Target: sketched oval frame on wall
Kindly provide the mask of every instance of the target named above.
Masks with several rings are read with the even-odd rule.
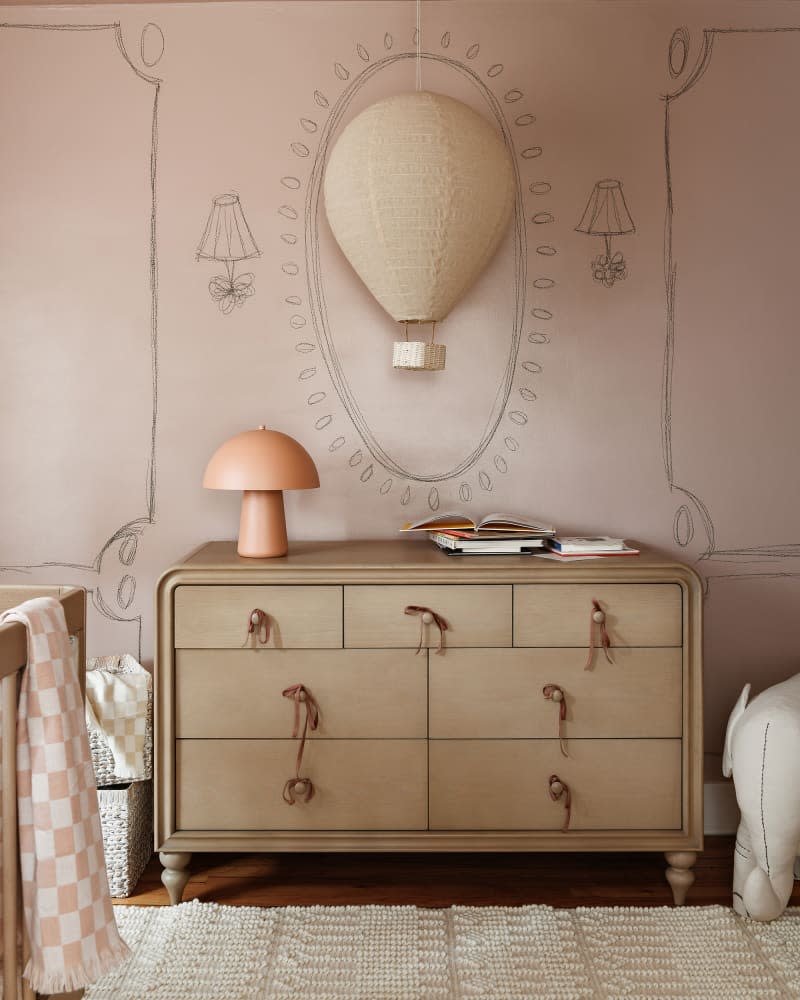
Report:
[[[333,137],[356,94],[377,74],[400,61],[416,58],[416,32],[412,41],[413,50],[393,52],[394,38],[385,33],[381,57],[373,60],[366,45],[357,42],[354,53],[363,66],[354,74],[338,60],[332,70],[341,92],[333,102],[320,90],[313,91],[314,102],[326,120],[322,125],[307,116],[298,118],[304,138],[288,143],[292,155],[311,164],[307,182],[290,172],[281,178],[285,200],[277,210],[285,225],[280,239],[290,248],[304,242],[307,302],[293,292],[293,281],[284,300],[289,309],[288,326],[297,337],[295,349],[302,360],[297,382],[305,389],[315,431],[329,434],[328,451],[342,451],[348,467],[382,496],[399,493],[401,505],[408,505],[421,488],[431,511],[439,509],[443,484],[451,485],[460,502],[469,503],[477,493],[492,491],[496,477],[509,473],[511,456],[519,451],[518,429],[527,425],[537,395],[529,380],[543,371],[542,361],[520,354],[525,323],[530,315],[536,327],[527,333],[527,343],[538,350],[550,342],[550,324],[555,314],[540,301],[550,293],[557,283],[549,273],[535,273],[529,289],[527,223],[538,228],[554,224],[555,218],[545,202],[553,187],[546,179],[521,177],[520,160],[525,170],[543,154],[542,146],[531,143],[517,151],[511,129],[525,130],[537,121],[529,111],[515,116],[511,127],[504,112],[525,97],[520,89],[501,90],[499,98],[471,64],[479,57],[480,45],[474,42],[465,52],[466,63],[445,53],[451,46],[451,34],[445,31],[439,40],[443,52],[422,51],[419,58],[443,65],[465,78],[479,92],[512,153],[518,190],[514,223],[514,295],[513,324],[504,371],[483,434],[459,463],[429,475],[417,474],[394,459],[373,432],[359,406],[344,371],[333,338],[323,293],[318,230],[323,175]],[[355,432],[355,436],[336,427],[337,415],[323,406],[329,394],[316,386],[327,375]],[[303,268],[297,256],[281,261],[283,279],[296,279]],[[558,249],[544,238],[535,248],[539,261],[552,261]],[[492,63],[484,73],[493,86],[504,71],[502,63]],[[531,312],[525,313],[530,288],[537,297]],[[528,219],[524,202],[526,195],[536,206]],[[490,456],[491,444],[502,433],[502,445]],[[309,363],[318,351],[325,366]],[[309,147],[309,136],[318,139],[315,151]],[[314,340],[305,332],[310,318]]]

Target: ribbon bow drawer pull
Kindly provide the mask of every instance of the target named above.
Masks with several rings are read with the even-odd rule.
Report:
[[[429,608],[424,606],[409,605],[404,610],[405,615],[419,615],[420,619],[420,628],[418,646],[416,651],[417,655],[421,652],[424,639],[424,632],[425,626],[435,623],[439,630],[439,641],[436,653],[441,655],[444,651],[444,632],[448,630],[449,626],[446,620],[436,612]]]
[[[609,651],[611,644],[610,638],[606,626],[606,614],[597,600],[593,599],[590,620],[589,645],[588,655],[586,663],[584,667],[587,670],[591,668],[594,656],[595,642],[595,629],[599,625],[600,643],[606,658],[609,663],[614,663]]]
[[[294,721],[292,738],[297,739],[300,728],[300,713],[301,705],[305,705],[305,716],[295,766],[295,776],[287,780],[283,789],[283,799],[288,804],[293,806],[298,799],[308,803],[316,793],[313,783],[309,778],[299,775],[308,731],[318,729],[320,715],[319,708],[311,692],[302,684],[294,684],[284,690],[281,695],[294,701]]]
[[[565,818],[561,829],[563,833],[567,833],[569,829],[571,818],[571,794],[569,786],[564,782],[556,774],[552,774],[549,779],[548,789],[551,800],[555,803],[564,797]]]
[[[255,639],[258,644],[265,645],[269,642],[271,629],[269,615],[260,608],[257,608],[252,610],[248,617],[247,631],[243,645],[247,645],[251,635],[255,635]]]
[[[548,684],[543,687],[543,695],[545,699],[550,700],[557,704],[559,709],[557,731],[561,753],[565,757],[569,756],[566,748],[564,730],[564,725],[566,718],[566,695],[563,689],[558,685],[552,684]]]

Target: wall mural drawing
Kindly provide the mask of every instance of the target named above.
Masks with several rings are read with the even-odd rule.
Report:
[[[291,142],[288,149],[299,165],[282,176],[283,202],[277,210],[284,226],[281,238],[289,247],[302,240],[305,256],[288,254],[281,264],[289,326],[301,364],[298,380],[310,409],[314,430],[325,435],[329,452],[340,452],[361,483],[381,496],[396,496],[402,505],[425,503],[433,512],[439,508],[442,490],[452,491],[463,504],[493,490],[498,479],[508,474],[521,445],[519,434],[530,420],[539,376],[543,372],[542,351],[550,341],[554,311],[549,297],[557,284],[549,265],[558,252],[550,233],[556,217],[548,209],[549,182],[536,173],[544,148],[536,143],[536,116],[518,106],[525,96],[518,88],[501,86],[503,64],[490,62],[481,72],[478,42],[467,46],[463,60],[452,56],[452,33],[444,31],[439,40],[440,51],[421,51],[429,88],[472,102],[496,125],[513,155],[517,187],[515,216],[503,263],[510,275],[501,323],[488,318],[494,338],[504,340],[487,363],[487,380],[493,379],[490,397],[484,401],[479,423],[470,428],[470,437],[441,450],[425,469],[418,466],[418,448],[406,450],[388,425],[383,408],[363,403],[371,388],[354,384],[359,376],[351,360],[357,348],[347,342],[347,322],[333,273],[351,288],[357,281],[337,260],[324,219],[321,191],[326,162],[338,132],[358,111],[394,85],[394,91],[409,90],[415,50],[395,51],[395,38],[386,32],[378,55],[362,42],[355,46],[355,65],[336,60],[332,70],[336,95],[327,88],[313,91],[314,110],[299,119],[304,139]],[[408,435],[436,436],[436,424],[448,420],[447,413],[423,413],[428,400],[414,396],[413,378],[403,372],[392,386],[392,399],[408,394],[403,413],[396,418]],[[434,375],[439,380],[427,396],[447,396],[451,409],[458,409],[458,375]],[[365,306],[365,326],[392,332],[391,319]],[[451,315],[446,326],[457,336],[466,324]],[[374,378],[383,358],[376,350],[370,369]],[[305,297],[295,286],[305,278]],[[528,254],[530,228],[535,257]],[[526,218],[526,202],[535,208]],[[342,426],[344,417],[353,427]]]
[[[16,528],[4,533],[0,574],[30,575],[47,568],[64,568],[70,583],[85,585],[97,610],[109,619],[132,624],[141,641],[141,615],[136,608],[136,578],[133,569],[142,535],[156,517],[156,439],[158,404],[158,277],[156,197],[159,81],[136,66],[126,51],[120,22],[96,24],[0,24],[3,67],[19,84],[13,96],[0,102],[3,130],[16,139],[4,152],[4,217],[16,235],[13,255],[2,253],[18,283],[43,272],[59,277],[36,290],[41,309],[18,309],[8,316],[4,364],[10,387],[3,395],[17,431],[2,442],[4,466],[17,470],[0,489],[3,508]],[[144,65],[155,66],[163,52],[163,33],[152,22],[141,33],[140,54]],[[39,65],[58,66],[58,86],[42,91],[26,84]],[[29,505],[43,490],[53,493],[52,514],[45,523],[25,516]],[[103,256],[106,282],[88,296],[74,291],[87,288],[86,274],[97,255]],[[35,93],[37,131],[23,127],[30,109],[19,94]],[[108,99],[117,99],[127,114],[109,123]],[[43,434],[40,419],[27,419],[26,412],[38,418],[45,412],[57,450]],[[39,186],[34,199],[15,198],[14,191],[32,186],[34,176]],[[118,286],[106,287],[110,260],[118,265]],[[80,331],[66,344],[52,334],[62,328]],[[49,159],[42,163],[41,136],[63,145],[49,147]],[[84,204],[92,204],[98,218],[73,216]],[[50,484],[58,480],[70,485],[54,493]],[[24,210],[27,225],[19,226],[15,217]],[[49,552],[49,559],[31,558],[31,553]],[[43,231],[50,235],[46,246],[36,236]],[[41,449],[48,449],[49,462],[40,462]],[[123,373],[118,368],[122,351],[127,359]],[[114,185],[96,180],[114,176]],[[111,465],[109,454],[123,455]]]
[[[674,542],[702,563],[705,577],[768,577],[800,575],[800,514],[792,500],[800,491],[800,473],[794,455],[781,450],[782,430],[800,421],[793,347],[796,340],[796,307],[787,290],[796,287],[795,247],[800,215],[796,179],[800,170],[800,149],[783,141],[787,122],[794,119],[800,88],[800,27],[756,29],[706,28],[694,65],[687,70],[691,41],[687,28],[676,29],[669,44],[668,69],[679,85],[665,97],[665,158],[667,197],[665,264],[667,316],[663,382],[662,442],[665,470],[670,490],[679,497],[673,520]],[[748,405],[751,398],[766,401],[756,409]],[[781,484],[765,495],[764,483]]]
[[[591,261],[591,269],[594,280],[611,289],[616,282],[627,278],[627,265],[621,251],[612,252],[611,241],[612,236],[628,235],[635,232],[635,226],[629,212],[622,189],[622,182],[616,179],[605,179],[596,182],[582,217],[575,230],[591,236],[598,236],[604,238],[605,250]]]
[[[165,47],[165,40],[161,28],[153,22],[149,22],[142,30],[140,41],[140,55],[142,64],[151,69],[159,62],[163,55]]]
[[[256,244],[244,215],[238,194],[230,192],[214,197],[205,229],[196,252],[196,261],[209,260],[224,263],[227,273],[212,277],[209,283],[209,293],[223,314],[228,315],[237,307],[243,306],[246,300],[255,293],[254,283],[255,275],[251,272],[235,274],[236,262],[260,256],[261,252]]]

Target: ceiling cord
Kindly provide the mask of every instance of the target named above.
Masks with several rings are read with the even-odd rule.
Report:
[[[422,87],[421,56],[421,0],[416,0],[416,88],[417,92],[421,91]]]

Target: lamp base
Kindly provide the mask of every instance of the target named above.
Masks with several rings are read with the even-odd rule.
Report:
[[[240,556],[251,558],[268,558],[286,555],[288,548],[283,497],[282,491],[254,491],[244,490],[242,500],[239,537],[237,551]]]

